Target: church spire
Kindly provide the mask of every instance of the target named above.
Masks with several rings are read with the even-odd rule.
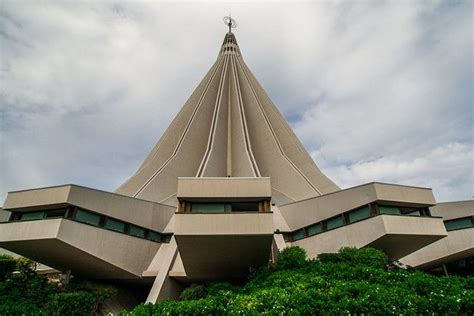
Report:
[[[236,28],[237,26],[237,22],[232,18],[230,14],[228,15],[230,16],[225,16],[223,19],[224,23],[228,26],[229,29],[228,34],[229,34],[233,33],[231,31],[232,28]]]

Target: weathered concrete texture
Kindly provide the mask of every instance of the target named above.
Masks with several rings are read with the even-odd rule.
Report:
[[[443,265],[457,260],[474,256],[474,228],[466,228],[462,229],[449,231],[447,237],[418,250],[399,260],[406,265],[424,268],[430,268]],[[444,221],[474,216],[474,200],[462,201],[440,203],[430,209],[433,216],[442,216]]]
[[[271,247],[273,236],[273,217],[271,213],[203,214],[176,214],[174,232],[181,258],[188,278],[195,281],[223,279],[242,278],[248,274],[250,267],[256,268],[267,263],[270,257]]]
[[[154,230],[161,231],[165,228],[176,209],[175,207],[154,202],[142,200],[118,194],[93,189],[75,185],[64,185],[60,186],[10,192],[8,194],[3,208],[12,211],[21,212],[52,209],[73,205],[137,225]]]
[[[383,202],[391,205],[419,207],[426,207],[434,205],[435,201],[431,189],[380,183],[369,183],[324,195],[283,205],[278,208],[292,230],[296,230],[309,224],[317,222],[370,203],[375,202]]]
[[[5,223],[0,224],[0,243],[2,247],[62,271],[71,270],[80,275],[96,279],[122,279],[139,280],[143,272],[149,264],[160,246],[158,243],[71,221],[59,218],[25,222]]]
[[[198,178],[194,177],[192,178],[178,178],[177,198],[180,200],[194,201],[192,200],[208,200],[210,199],[223,201],[230,200],[235,201],[240,199],[244,199],[247,201],[253,200],[257,201],[264,200],[270,200],[271,196],[271,185],[270,178],[266,177],[253,178],[241,177],[237,178],[201,177]]]
[[[321,253],[330,252],[334,252],[343,247],[355,247],[360,248],[369,246],[383,250],[390,258],[394,260],[436,241],[446,236],[447,234],[442,222],[436,218],[388,215],[381,215],[358,222],[290,243],[293,246],[299,246],[305,249],[310,258],[314,258]]]

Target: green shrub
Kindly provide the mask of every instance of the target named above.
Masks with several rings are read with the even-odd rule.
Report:
[[[238,291],[239,288],[229,283],[225,282],[217,282],[219,283],[214,283],[210,284],[207,288],[207,291],[208,295],[217,295],[221,294],[230,293]]]
[[[46,277],[35,273],[36,263],[28,259],[24,258],[14,259],[12,264],[11,257],[1,256],[0,261],[9,262],[7,272],[3,280],[0,280],[0,315],[88,315],[92,313],[101,301],[116,295],[116,291],[114,288],[100,285],[90,282],[74,279],[68,286],[64,287],[49,283]],[[11,273],[15,268],[17,273]]]
[[[337,315],[345,314],[362,315],[474,315],[474,277],[439,277],[412,269],[386,269],[387,258],[381,251],[373,249],[360,249],[346,248],[335,254],[321,255],[319,259],[306,261],[304,253],[300,248],[290,248],[282,252],[275,267],[262,267],[249,282],[240,287],[225,283],[209,284],[206,296],[197,295],[191,300],[165,301],[155,305],[140,305],[129,314],[134,316],[165,315]],[[197,292],[194,285],[192,293]]]
[[[299,247],[288,247],[281,251],[278,255],[276,264],[275,268],[279,270],[290,269],[298,268],[304,266],[306,262],[306,254],[305,250]]]
[[[90,315],[95,310],[96,306],[96,300],[93,295],[87,292],[73,292],[71,293],[59,293],[51,295],[48,302],[46,306],[46,311],[48,315],[55,316],[60,316],[64,315],[75,316]]]
[[[324,253],[319,255],[318,258],[319,261],[325,263],[345,263],[351,265],[358,265],[371,266],[377,268],[385,268],[388,263],[388,259],[386,255],[382,251],[372,248],[365,248],[359,249],[348,247],[344,247],[339,250],[338,253]]]
[[[207,293],[205,286],[196,284],[193,284],[187,288],[181,293],[180,298],[182,300],[196,300],[205,297]]]
[[[0,315],[37,315],[44,315],[40,308],[34,304],[30,302],[20,301],[5,301],[0,303]]]
[[[0,255],[0,281],[2,281],[15,270],[16,265],[16,261],[13,257],[6,255]]]

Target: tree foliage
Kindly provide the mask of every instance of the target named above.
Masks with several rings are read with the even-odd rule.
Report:
[[[14,259],[8,256],[0,256],[0,270],[3,274],[0,280],[0,315],[90,315],[96,310],[100,302],[117,294],[115,289],[86,281],[73,279],[70,284],[64,286],[50,283],[46,277],[35,273],[36,263],[25,258]]]
[[[155,305],[151,304],[140,305],[128,314],[133,315],[251,315],[263,314],[274,315],[316,315],[320,314],[339,315],[343,314],[390,315],[424,315],[428,314],[443,315],[455,315],[459,314],[472,315],[474,311],[474,277],[436,276],[412,269],[389,269],[387,256],[379,250],[368,248],[361,249],[343,248],[336,254],[321,254],[317,260],[306,260],[304,250],[296,247],[286,249],[279,254],[277,263],[273,266],[261,268],[244,286],[236,286],[226,283],[217,283],[208,285],[206,290],[194,286],[192,291],[194,298],[187,294],[180,301],[165,301]]]

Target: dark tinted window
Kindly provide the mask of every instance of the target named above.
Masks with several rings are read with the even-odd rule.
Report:
[[[91,224],[92,225],[99,226],[100,218],[100,216],[96,214],[87,211],[81,210],[77,210],[75,217],[75,220],[85,223]]]

